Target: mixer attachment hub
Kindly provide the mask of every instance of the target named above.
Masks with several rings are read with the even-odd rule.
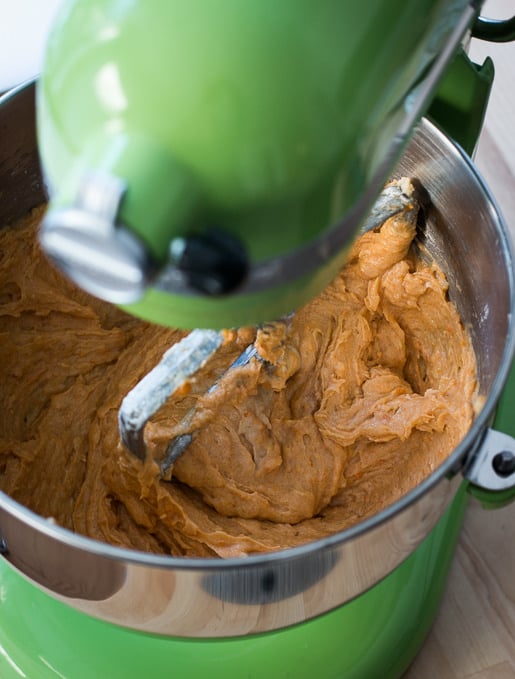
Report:
[[[89,173],[83,177],[73,206],[51,209],[45,217],[40,234],[40,242],[47,255],[61,267],[78,285],[99,298],[118,304],[133,303],[142,297],[152,277],[154,268],[146,249],[141,241],[129,230],[117,223],[117,215],[125,190],[125,185],[119,178],[103,173]]]
[[[207,295],[215,296],[231,292],[241,284],[245,277],[248,270],[248,259],[245,249],[238,239],[230,234],[219,229],[211,229],[203,233],[173,239],[170,244],[170,264],[174,265],[184,276],[185,284],[191,289]]]

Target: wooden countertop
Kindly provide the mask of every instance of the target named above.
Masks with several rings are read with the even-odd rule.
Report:
[[[441,609],[428,639],[403,679],[515,679],[515,503],[501,510],[485,511],[475,501],[471,501]],[[515,43],[495,45],[473,41],[470,54],[477,63],[482,63],[485,56],[490,55],[494,61],[496,75],[488,111],[475,162],[497,201],[515,240]],[[495,18],[507,18],[515,14],[515,0],[491,0],[484,5],[483,15]]]

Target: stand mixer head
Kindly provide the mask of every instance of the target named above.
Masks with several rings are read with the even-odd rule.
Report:
[[[42,233],[43,248],[80,286],[146,320],[182,328],[223,328],[257,323],[282,316],[314,296],[332,279],[343,263],[347,248],[382,187],[470,23],[476,15],[475,3],[459,0],[425,0],[421,3],[370,1],[366,2],[289,0],[279,3],[214,0],[201,5],[171,1],[122,2],[73,0],[65,3],[51,34],[43,73],[38,86],[38,132],[43,167],[51,198]]]
[[[418,2],[371,0],[364,6],[345,0],[284,0],[280,3],[215,0],[201,4],[171,1],[72,0],[65,4],[50,37],[44,71],[38,87],[38,129],[43,168],[50,192],[50,205],[42,227],[41,242],[48,255],[84,289],[149,321],[181,328],[223,328],[255,324],[284,316],[320,292],[340,270],[350,245],[431,98],[440,78],[477,13],[477,3],[464,0],[426,0]],[[119,419],[123,439],[141,458],[144,417],[134,426],[122,406]],[[198,363],[192,354],[187,359],[191,375],[218,346],[209,332]],[[180,369],[172,360],[168,375]],[[141,399],[134,411],[141,415]]]

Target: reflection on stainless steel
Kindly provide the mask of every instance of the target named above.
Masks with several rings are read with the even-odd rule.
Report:
[[[254,567],[250,566],[243,570],[238,568],[227,568],[222,571],[206,575],[203,579],[202,584],[205,591],[213,597],[223,602],[249,606],[288,601],[297,594],[303,594],[324,581],[327,577],[331,578],[330,572],[342,562],[338,550],[326,549],[320,549],[306,557],[302,557],[302,567],[299,569],[299,558],[292,558],[276,562],[271,560],[267,568],[263,569],[261,565]]]
[[[429,123],[424,120],[398,168],[397,176],[408,175],[418,179],[430,196],[420,234],[420,244],[449,274],[450,294],[470,330],[477,356],[480,390],[486,400],[469,433],[446,460],[425,482],[385,511],[347,531],[298,548],[238,560],[184,559],[124,550],[79,536],[52,524],[0,493],[0,531],[8,550],[0,556],[60,600],[93,616],[136,629],[168,635],[195,637],[235,636],[276,629],[314,617],[342,604],[370,588],[409,556],[436,524],[464,481],[460,472],[473,458],[484,436],[505,381],[513,355],[515,306],[514,264],[505,227],[478,175],[464,155]],[[19,158],[34,157],[33,98],[30,89],[0,106],[0,137],[10,136],[6,124],[17,127],[22,120],[28,131],[18,141],[18,153],[0,159],[0,177],[14,170]],[[15,218],[31,207],[36,196],[42,197],[41,182],[28,172],[40,192],[15,190],[1,206],[0,216]]]
[[[53,593],[72,599],[79,598],[94,601],[104,600],[120,590],[124,583],[126,575],[126,568],[123,563],[84,551],[46,534],[33,522],[19,522],[19,518],[0,507],[0,533],[5,548],[4,557],[12,566],[36,583]],[[42,518],[40,523],[48,523]]]
[[[434,526],[454,496],[461,479],[457,475],[451,482],[444,480],[398,515],[369,531],[345,542],[324,545],[324,540],[317,549],[294,550],[297,554],[276,554],[255,560],[225,563],[220,561],[215,568],[201,568],[153,571],[135,564],[127,566],[127,577],[122,589],[103,602],[74,601],[74,606],[85,612],[119,624],[150,632],[193,637],[236,636],[276,629],[309,619],[334,608],[354,598],[372,586],[408,557]]]
[[[92,616],[134,629],[168,635],[194,637],[236,636],[276,629],[309,619],[349,601],[375,584],[408,557],[434,526],[454,497],[462,478],[458,474],[451,480],[445,479],[394,516],[367,531],[353,530],[349,539],[343,541],[329,539],[297,549],[258,557],[224,560],[155,558],[115,549],[75,536],[72,542],[93,545],[98,554],[88,553],[76,545],[60,542],[38,530],[37,523],[42,520],[34,515],[18,527],[17,547],[21,545],[27,559],[17,558],[11,551],[7,557],[13,566],[61,600]],[[5,535],[6,518],[13,519],[0,507],[0,525]],[[117,553],[118,558],[110,559],[105,555]],[[11,543],[10,532],[5,541]]]

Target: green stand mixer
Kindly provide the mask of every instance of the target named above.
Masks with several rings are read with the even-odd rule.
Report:
[[[194,371],[217,345],[218,330],[282,319],[324,289],[341,267],[354,237],[366,223],[386,180],[394,173],[417,175],[438,205],[438,171],[451,178],[458,171],[465,195],[477,195],[475,209],[485,223],[482,233],[469,234],[475,252],[493,252],[477,272],[498,267],[497,287],[489,293],[499,306],[494,330],[480,326],[475,342],[494,346],[482,362],[480,378],[488,398],[469,435],[428,481],[381,515],[338,535],[280,553],[220,561],[150,555],[107,546],[51,525],[6,497],[0,498],[2,616],[0,677],[91,677],[341,677],[347,679],[393,679],[400,676],[418,651],[437,610],[470,492],[492,507],[515,497],[514,439],[488,427],[512,365],[515,286],[510,242],[486,190],[465,153],[425,120],[411,142],[414,128],[428,111],[471,153],[480,130],[493,75],[491,64],[471,65],[461,47],[473,28],[498,41],[515,38],[513,20],[493,25],[478,17],[481,3],[464,0],[385,1],[305,0],[208,0],[201,2],[123,0],[77,0],[64,3],[49,40],[44,71],[36,87],[38,143],[50,201],[41,232],[42,248],[80,287],[146,320],[193,331],[200,343],[181,356],[181,379]],[[146,416],[135,425],[122,418],[120,426],[129,449],[143,457],[141,439]],[[443,230],[451,248],[462,248],[463,234],[453,233],[452,220]],[[145,614],[150,601],[159,602],[159,616]],[[506,431],[511,426],[506,412],[495,425]],[[363,558],[371,566],[355,577]],[[178,370],[175,357],[165,379]],[[502,467],[491,461],[502,451]],[[470,320],[479,315],[471,300]]]
[[[44,173],[51,192],[51,203],[42,234],[43,247],[82,286],[110,302],[125,304],[128,311],[154,322],[184,328],[224,328],[268,321],[287,313],[320,292],[341,267],[348,246],[383,185],[475,14],[468,2],[367,3],[366,10],[351,2],[310,3],[291,0],[272,6],[266,2],[209,2],[197,7],[179,3],[73,3],[65,5],[50,40],[44,72],[38,87],[38,122]]]

